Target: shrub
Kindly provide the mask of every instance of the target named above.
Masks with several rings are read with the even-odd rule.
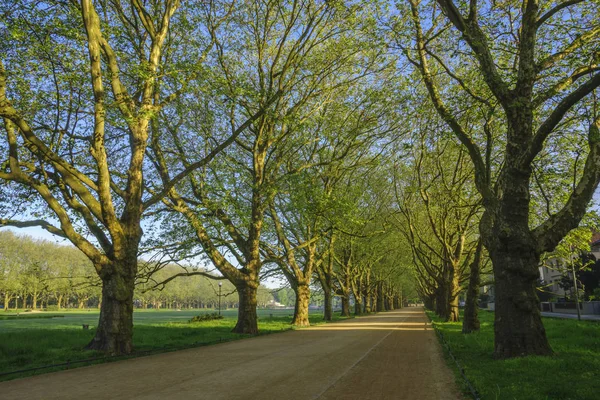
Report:
[[[190,323],[197,322],[201,322],[215,320],[223,319],[223,316],[218,314],[219,313],[211,313],[207,314],[203,314],[196,316],[189,320]]]

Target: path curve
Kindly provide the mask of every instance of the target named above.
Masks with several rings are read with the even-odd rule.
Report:
[[[294,400],[389,399],[448,400],[461,398],[452,373],[445,364],[437,338],[422,309],[412,307],[314,327],[215,345],[63,371],[0,383],[0,396],[3,400],[16,399],[148,399],[267,400],[271,399]]]

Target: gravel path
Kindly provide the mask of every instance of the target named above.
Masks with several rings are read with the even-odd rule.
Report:
[[[13,399],[220,399],[278,400],[309,399],[331,400],[352,399],[406,399],[425,400],[461,398],[452,373],[445,365],[435,334],[421,308],[406,308],[400,310],[314,327],[205,347],[86,367],[0,383],[0,398],[4,400]]]

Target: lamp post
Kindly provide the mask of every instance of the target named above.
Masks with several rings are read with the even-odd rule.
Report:
[[[571,260],[571,266],[573,277],[573,282],[575,291],[576,305],[577,310],[578,320],[581,321],[581,316],[579,298],[576,273],[573,258],[571,253],[570,262]]]
[[[221,296],[222,282],[219,282],[219,287],[218,304],[218,314],[220,317],[221,313]]]

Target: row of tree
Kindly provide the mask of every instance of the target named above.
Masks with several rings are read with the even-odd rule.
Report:
[[[72,308],[84,309],[93,306],[101,307],[101,283],[97,276],[92,273],[90,262],[79,250],[70,246],[59,245],[52,242],[16,235],[9,231],[0,231],[0,303],[6,312],[11,309],[28,308],[33,310],[53,308],[57,310]],[[180,272],[180,267],[170,264],[153,275],[151,281],[140,274],[136,287],[134,298],[134,305],[142,309],[151,308],[155,309],[168,308],[218,308],[219,302],[224,309],[237,307],[237,296],[234,295],[235,289],[228,281],[221,282],[221,296],[219,300],[219,285],[214,281],[202,276],[196,276],[183,280],[175,280],[167,284],[159,284]],[[272,291],[262,286],[258,290],[258,304],[262,307],[267,307],[273,299]]]
[[[138,261],[146,256],[161,259],[160,265],[200,258],[220,273],[190,268],[176,275],[227,279],[237,292],[239,309],[235,332],[255,334],[258,330],[256,312],[261,278],[281,273],[296,295],[294,324],[307,325],[309,290],[316,277],[324,292],[326,320],[331,314],[331,296],[340,296],[345,313],[354,297],[356,313],[395,308],[415,285],[422,298],[448,319],[458,319],[458,294],[467,287],[467,332],[476,329],[475,295],[482,271],[491,259],[496,294],[495,353],[498,358],[550,353],[535,296],[539,262],[582,218],[600,178],[600,119],[595,99],[600,80],[598,69],[599,5],[594,2],[513,0],[492,3],[414,0],[399,3],[304,0],[241,0],[122,2],[16,0],[1,7],[0,114],[2,118],[0,224],[20,227],[39,226],[68,240],[90,260],[102,285],[100,324],[88,348],[123,354],[132,351],[132,315],[136,280],[147,275]]]

